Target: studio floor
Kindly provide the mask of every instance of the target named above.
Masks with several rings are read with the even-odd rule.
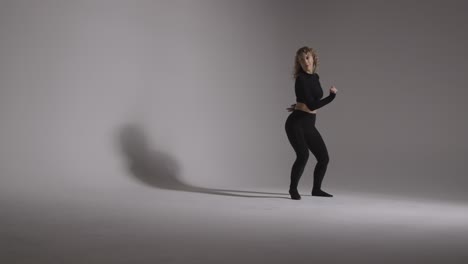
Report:
[[[291,200],[285,190],[218,190],[210,192],[191,192],[143,188],[139,190],[123,190],[111,192],[97,192],[79,196],[63,196],[59,199],[53,195],[39,198],[7,199],[2,201],[2,213],[0,219],[0,263],[32,263],[81,263],[85,264],[104,263],[319,263],[468,263],[468,204],[439,201],[343,192],[338,190],[326,189],[336,196],[330,198],[314,197],[304,190],[300,201]]]

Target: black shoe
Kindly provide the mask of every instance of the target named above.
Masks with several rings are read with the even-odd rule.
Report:
[[[296,190],[289,190],[289,194],[291,195],[291,199],[296,200],[301,200],[301,197],[298,191]]]
[[[324,190],[318,189],[313,189],[311,195],[312,193],[312,196],[330,197],[332,197],[334,196],[330,194],[323,191]]]

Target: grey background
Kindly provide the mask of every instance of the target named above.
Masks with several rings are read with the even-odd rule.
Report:
[[[466,184],[467,125],[466,116],[467,4],[463,1],[229,1],[200,0],[169,1],[31,1],[0,1],[0,263],[283,263],[299,260],[325,260],[329,263],[377,263],[383,259],[397,263],[466,263]],[[315,158],[311,155],[299,186],[304,199],[298,203],[287,195],[290,170],[295,157],[284,130],[288,106],[295,101],[292,73],[295,51],[306,44],[319,51],[319,72],[325,96],[332,84],[339,90],[336,100],[318,111],[316,124],[329,149],[330,161],[323,188],[336,196],[328,200],[306,195],[312,187]]]
[[[339,94],[336,101],[318,111],[317,125],[329,149],[331,160],[323,186],[350,191],[384,193],[450,199],[467,199],[464,189],[466,185],[467,122],[465,117],[467,37],[466,4],[462,1],[404,1],[51,1],[1,1],[0,42],[1,128],[0,141],[1,195],[11,200],[28,195],[84,195],[88,192],[113,192],[142,182],[128,168],[129,153],[121,150],[128,138],[145,138],[145,150],[134,147],[140,158],[150,151],[158,153],[152,158],[172,166],[161,170],[186,183],[206,187],[288,187],[290,169],[295,157],[284,131],[284,123],[288,113],[285,108],[295,101],[293,89],[294,81],[290,76],[295,51],[305,44],[319,51],[321,81],[326,95],[331,85],[336,85]],[[314,160],[312,155],[301,182],[301,188],[311,189]]]

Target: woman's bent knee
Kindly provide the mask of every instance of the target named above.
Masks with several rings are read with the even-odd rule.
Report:
[[[324,156],[318,159],[317,162],[321,164],[326,165],[328,164],[330,160],[328,155],[326,156]]]
[[[304,152],[302,153],[297,153],[297,157],[296,160],[300,161],[298,162],[306,163],[308,161],[309,157],[309,153],[308,152]]]

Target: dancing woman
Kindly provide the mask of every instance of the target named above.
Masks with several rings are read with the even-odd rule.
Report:
[[[297,50],[295,58],[295,63],[294,70],[296,103],[286,110],[293,112],[288,117],[285,124],[285,128],[289,142],[290,142],[296,154],[296,159],[291,170],[291,180],[289,190],[292,199],[297,200],[301,199],[297,187],[309,157],[309,149],[318,161],[314,170],[314,178],[312,192],[312,196],[334,197],[332,195],[322,190],[321,185],[326,172],[329,161],[328,151],[320,133],[315,126],[317,112],[316,110],[328,104],[334,100],[336,96],[337,90],[333,85],[330,89],[330,94],[322,100],[323,92],[319,79],[319,75],[315,72],[318,64],[318,59],[316,51],[312,48],[306,46]]]

